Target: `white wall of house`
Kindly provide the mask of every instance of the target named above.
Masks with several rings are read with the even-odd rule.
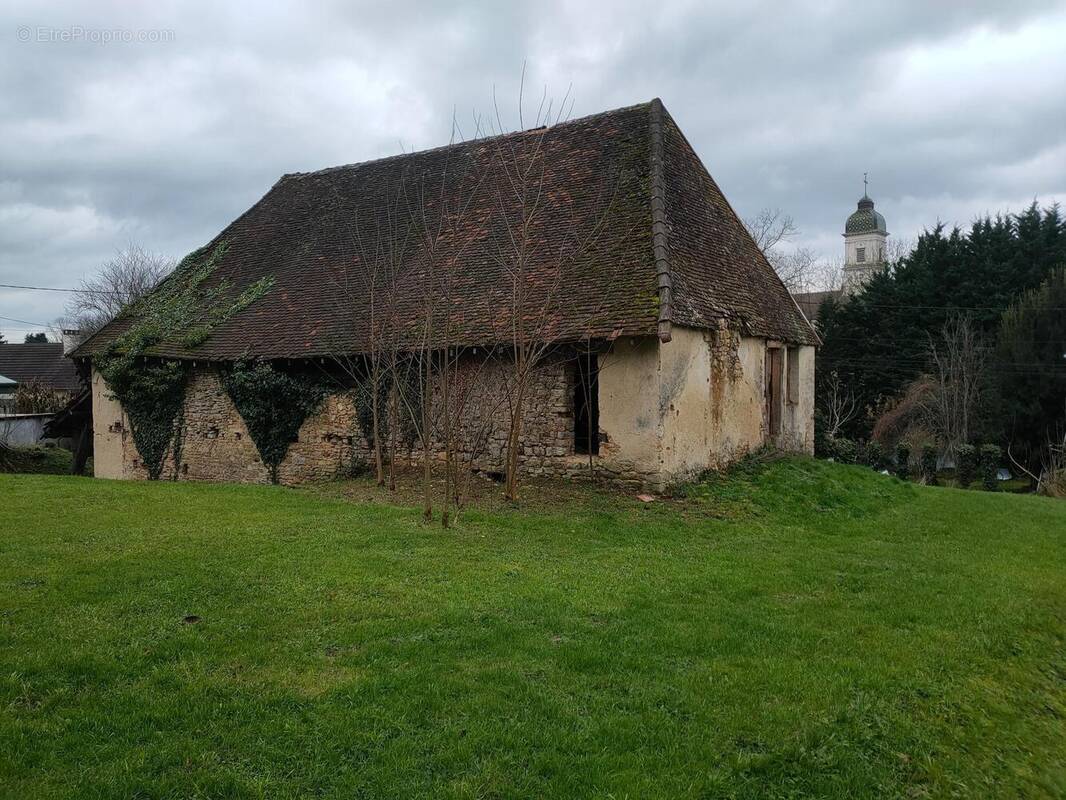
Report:
[[[103,378],[98,371],[93,370],[91,383],[93,416],[93,465],[95,477],[117,479],[127,477],[124,464],[123,433],[128,423],[120,403],[113,398]]]
[[[796,452],[813,453],[814,423],[814,347],[790,347],[755,337],[741,336],[728,330],[710,331],[674,326],[670,343],[661,343],[652,338],[619,341],[604,359],[600,374],[600,428],[608,443],[601,446],[601,463],[614,471],[626,468],[656,476],[653,482],[664,485],[693,476],[708,468],[720,468],[766,443]],[[765,389],[767,352],[770,347],[781,347],[783,363],[779,396],[780,430],[775,436],[770,433]]]
[[[658,473],[660,464],[660,416],[658,406],[660,371],[658,341],[653,337],[626,337],[615,342],[608,353],[600,357],[599,382],[599,429],[605,440],[600,445],[599,463],[613,471],[646,474]]]
[[[33,447],[41,444],[45,425],[55,416],[51,414],[1,414],[0,419],[0,443],[13,447]]]

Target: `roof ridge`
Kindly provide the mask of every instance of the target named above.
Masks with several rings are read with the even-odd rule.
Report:
[[[443,152],[452,149],[457,149],[477,143],[489,142],[500,139],[520,136],[546,129],[550,130],[583,123],[593,119],[615,114],[634,111],[658,102],[661,109],[661,101],[657,98],[649,101],[590,114],[577,118],[564,120],[553,125],[546,125],[466,139],[424,149],[398,153],[373,159],[332,166],[305,172],[284,173],[277,182],[287,179],[308,177],[398,160],[418,155]]]
[[[650,177],[653,255],[655,262],[659,308],[657,329],[660,341],[664,343],[671,341],[673,290],[673,280],[671,272],[664,194],[663,165],[664,150],[663,139],[663,104],[658,97],[650,102]]]

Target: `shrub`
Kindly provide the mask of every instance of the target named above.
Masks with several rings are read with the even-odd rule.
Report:
[[[922,446],[919,463],[922,481],[927,485],[933,486],[937,485],[937,468],[938,452],[935,444],[927,443]]]
[[[815,456],[819,458],[829,458],[833,456],[832,447],[832,441],[826,431],[823,414],[820,410],[816,409],[814,415],[814,444]]]
[[[848,464],[855,464],[858,453],[858,447],[855,441],[845,438],[832,439],[831,451],[836,460],[841,463]]]
[[[978,461],[978,452],[975,446],[968,444],[963,444],[958,447],[956,452],[957,472],[957,478],[959,485],[963,488],[967,488],[976,476]]]
[[[884,448],[879,441],[871,441],[866,445],[865,454],[866,463],[873,469],[880,472],[888,467],[888,459]]]
[[[998,491],[997,473],[1002,452],[999,446],[992,444],[986,444],[981,447],[979,453],[979,462],[983,488],[988,491]]]
[[[902,480],[907,480],[910,475],[910,447],[906,444],[901,442],[897,445],[896,452],[895,474]]]

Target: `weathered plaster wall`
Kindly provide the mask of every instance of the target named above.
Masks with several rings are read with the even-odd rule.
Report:
[[[765,376],[766,340],[742,335],[724,327],[709,332],[674,326],[671,342],[660,345],[661,469],[664,484],[682,480],[708,468],[721,468],[767,442],[769,429],[766,417]],[[799,377],[798,403],[788,403],[787,384],[782,380],[782,429],[772,444],[790,450],[813,453],[814,347],[802,347],[789,351],[798,355]],[[781,377],[787,380],[787,364]]]
[[[600,454],[596,461],[596,468],[617,479],[641,484],[655,480],[660,470],[661,419],[659,407],[660,368],[658,342],[654,337],[618,339],[608,352],[600,357],[599,382],[599,427],[601,434]],[[580,464],[587,464],[587,459],[581,457]],[[585,468],[576,463],[575,469]]]
[[[671,342],[660,344],[660,383],[658,397],[662,443],[661,464],[668,481],[706,469],[708,465],[711,405],[709,392],[712,376],[711,350],[707,332],[674,325]]]
[[[618,341],[605,359],[600,375],[600,427],[609,443],[601,446],[600,466],[609,473],[618,465],[625,469],[627,478],[660,487],[688,478],[708,468],[720,468],[768,442],[765,395],[765,362],[767,342],[724,327],[709,331],[673,326],[671,342],[661,344],[653,339]],[[814,347],[794,348],[799,357],[799,403],[788,404],[787,386],[782,385],[782,431],[773,443],[785,449],[813,452]]]
[[[815,383],[815,348],[811,346],[789,349],[789,357],[797,356],[799,368],[799,387],[798,402],[792,404],[786,399],[784,406],[782,431],[777,444],[783,449],[814,455],[814,405]]]
[[[118,479],[125,477],[124,471],[123,444],[127,423],[120,404],[112,398],[100,373],[93,369],[91,381],[93,420],[93,468],[95,477]]]
[[[720,330],[716,332],[719,360],[714,372],[711,387],[710,444],[711,450],[710,467],[720,468],[766,443],[768,424],[766,420],[764,394],[766,343],[765,339],[743,336],[734,331]]]

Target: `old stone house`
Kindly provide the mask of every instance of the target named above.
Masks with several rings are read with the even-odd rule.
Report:
[[[655,101],[542,128],[316,172],[286,175],[208,246],[219,255],[196,289],[195,302],[223,304],[225,315],[201,308],[191,337],[187,318],[153,342],[143,358],[179,361],[188,367],[174,456],[164,465],[163,478],[267,482],[261,452],[220,378],[234,362],[268,362],[290,370],[329,374],[337,386],[304,422],[276,471],[281,483],[330,478],[369,447],[357,404],[335,367],[344,359],[367,358],[386,316],[393,348],[438,348],[491,381],[507,382],[512,360],[491,356],[513,352],[516,319],[550,345],[530,385],[520,453],[527,471],[567,475],[582,470],[591,457],[600,475],[655,488],[722,464],[766,443],[806,453],[812,451],[815,334],[670,115]],[[74,356],[92,378],[96,476],[112,478],[144,477],[145,469],[131,435],[129,418],[96,367],[103,354],[116,349],[139,317],[135,308],[81,346]],[[505,433],[501,412],[473,404],[469,414],[490,422],[475,467],[499,470]],[[519,279],[523,292],[521,307],[514,300]],[[255,288],[255,302],[242,301]]]

